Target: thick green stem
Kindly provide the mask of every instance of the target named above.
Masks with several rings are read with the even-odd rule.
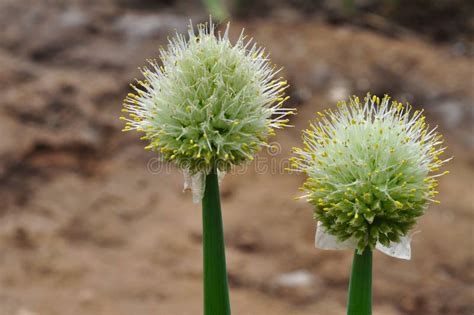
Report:
[[[348,298],[347,315],[372,315],[372,251],[367,247],[361,255],[357,254],[357,250],[354,254],[351,277],[350,280]]]
[[[204,274],[204,315],[230,315],[230,307],[226,266],[224,240],[223,228],[221,211],[218,182],[217,171],[213,169],[206,177],[206,183],[204,195],[202,203],[203,219],[203,252]]]

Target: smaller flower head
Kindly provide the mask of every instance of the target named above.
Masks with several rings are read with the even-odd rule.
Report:
[[[373,249],[378,241],[387,247],[392,242],[397,242],[411,230],[430,202],[437,193],[437,177],[447,173],[437,173],[439,169],[447,160],[442,160],[438,157],[444,152],[441,135],[427,125],[421,111],[394,101],[387,96],[382,99],[368,95],[362,104],[356,96],[347,102],[338,103],[337,111],[328,110],[323,113],[318,113],[318,120],[310,124],[310,128],[303,131],[304,148],[294,148],[296,156],[292,158],[293,169],[306,173],[308,177],[302,188],[306,193],[305,197],[315,206],[314,216],[328,232],[342,241],[352,238],[357,239],[359,252],[368,246]]]
[[[188,37],[178,35],[169,41],[168,48],[160,50],[161,66],[155,61],[149,61],[150,65],[141,69],[145,79],[132,86],[135,92],[128,95],[125,100],[123,112],[128,113],[128,118],[122,117],[126,122],[125,131],[136,130],[144,133],[143,139],[148,140],[149,144],[146,148],[160,152],[164,160],[177,162],[178,166],[194,174],[200,172],[208,172],[211,166],[217,167],[220,171],[228,171],[232,165],[239,165],[251,160],[261,146],[267,146],[266,140],[268,136],[273,134],[273,129],[284,127],[289,120],[285,118],[293,111],[282,107],[283,102],[288,98],[283,95],[287,82],[275,77],[276,72],[263,49],[241,35],[235,44],[231,43],[228,36],[228,26],[223,35],[214,35],[215,29],[212,23],[197,26],[197,31],[190,26]]]

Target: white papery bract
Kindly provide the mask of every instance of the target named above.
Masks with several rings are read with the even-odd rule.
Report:
[[[199,25],[196,30],[190,26],[187,38],[183,35],[178,34],[170,40],[167,48],[160,50],[161,67],[157,61],[149,61],[149,65],[141,70],[145,79],[132,86],[135,92],[128,95],[124,102],[124,111],[130,117],[122,117],[127,122],[124,131],[135,130],[145,133],[142,139],[150,141],[146,148],[160,152],[164,160],[177,162],[178,166],[191,174],[202,172],[207,173],[213,166],[222,171],[227,171],[234,165],[239,165],[251,160],[260,148],[267,145],[266,140],[268,136],[273,134],[273,129],[286,126],[288,121],[286,116],[293,113],[291,109],[283,108],[282,104],[287,99],[284,95],[286,82],[274,77],[278,71],[271,64],[263,49],[241,35],[234,45],[228,38],[229,24],[223,34],[215,35],[215,26],[211,23]]]
[[[435,174],[446,161],[438,158],[443,152],[441,135],[427,125],[421,111],[394,101],[387,96],[382,99],[368,95],[362,104],[356,96],[347,102],[340,102],[336,111],[328,110],[318,114],[318,120],[310,125],[309,129],[303,131],[304,148],[293,148],[296,156],[292,158],[292,165],[294,170],[306,173],[308,177],[302,188],[308,201],[315,206],[314,218],[321,222],[327,232],[337,237],[341,242],[352,238],[357,240],[357,247],[360,252],[368,246],[373,249],[377,243],[388,246],[392,243],[396,243],[411,230],[430,202],[436,194],[437,178],[447,172]]]

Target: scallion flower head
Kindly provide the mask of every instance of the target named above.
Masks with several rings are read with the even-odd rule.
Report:
[[[159,152],[164,160],[176,162],[178,166],[191,174],[206,173],[214,166],[221,171],[227,171],[234,165],[239,165],[251,160],[260,148],[267,145],[266,140],[268,136],[273,134],[273,129],[284,127],[289,120],[285,118],[293,111],[282,106],[285,100],[284,91],[287,83],[276,77],[278,72],[270,62],[263,48],[258,46],[242,34],[233,45],[228,37],[229,25],[224,33],[215,35],[215,26],[211,23],[199,25],[195,30],[191,25],[187,37],[179,34],[169,40],[168,46],[160,50],[161,65],[156,61],[149,61],[149,65],[140,70],[145,78],[132,85],[135,92],[126,97],[123,110],[129,116],[121,118],[127,122],[124,131],[136,130],[144,133],[143,139],[149,142],[146,148]]]
[[[304,148],[294,148],[296,156],[292,158],[293,169],[306,173],[308,177],[302,188],[308,201],[315,206],[314,216],[326,231],[342,242],[351,239],[355,240],[359,251],[363,251],[367,246],[372,249],[378,244],[385,246],[399,242],[413,227],[426,208],[430,201],[435,201],[437,178],[448,172],[438,173],[439,169],[446,161],[439,158],[443,151],[441,135],[427,125],[421,111],[395,101],[386,96],[382,99],[368,95],[362,103],[356,96],[347,102],[339,102],[337,111],[328,110],[323,113],[318,113],[318,118],[303,134]]]

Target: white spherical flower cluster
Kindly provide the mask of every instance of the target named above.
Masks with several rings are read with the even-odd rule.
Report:
[[[310,128],[303,132],[304,148],[294,148],[296,156],[292,158],[293,169],[307,174],[308,178],[302,188],[308,201],[315,206],[315,219],[320,221],[325,230],[342,241],[352,238],[358,242],[357,248],[361,252],[367,247],[373,249],[378,242],[387,247],[392,242],[397,242],[410,231],[429,203],[437,193],[437,178],[448,172],[433,174],[448,160],[442,160],[438,157],[444,152],[441,135],[427,125],[421,111],[395,101],[391,102],[387,95],[382,99],[368,95],[362,104],[356,96],[348,102],[340,102],[336,111],[329,110],[319,114],[318,122],[310,124]]]
[[[131,87],[136,91],[125,98],[123,112],[128,113],[128,117],[121,117],[127,122],[124,131],[135,130],[145,133],[142,139],[150,141],[146,148],[160,152],[165,161],[172,161],[191,174],[202,172],[207,173],[213,166],[220,171],[227,171],[234,165],[239,165],[251,160],[262,146],[268,146],[266,140],[268,136],[273,134],[273,129],[287,126],[287,116],[292,114],[294,110],[282,107],[285,100],[284,91],[287,86],[285,81],[275,77],[278,72],[271,64],[265,51],[250,40],[245,40],[243,32],[234,45],[228,38],[229,24],[223,34],[215,34],[215,27],[212,23],[197,26],[197,30],[190,26],[188,37],[178,34],[170,40],[166,49],[160,49],[161,66],[157,61],[149,61],[149,66],[141,69],[144,79]]]

